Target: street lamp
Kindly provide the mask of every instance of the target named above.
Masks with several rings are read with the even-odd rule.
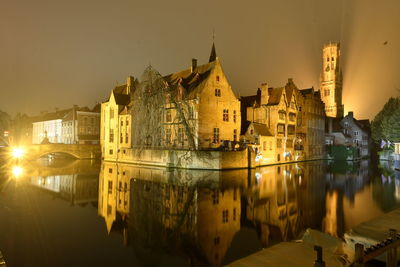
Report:
[[[12,170],[12,174],[13,174],[15,178],[18,178],[22,175],[23,171],[22,167],[18,166],[14,166]]]

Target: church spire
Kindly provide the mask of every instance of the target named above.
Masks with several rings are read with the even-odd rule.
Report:
[[[217,57],[216,52],[214,41],[213,43],[211,53],[209,58],[209,62],[211,62],[215,61]]]

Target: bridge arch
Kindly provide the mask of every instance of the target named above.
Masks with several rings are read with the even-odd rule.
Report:
[[[68,155],[76,159],[80,159],[81,157],[78,155],[77,154],[66,151],[60,151],[54,150],[56,151],[47,151],[40,153],[34,156],[37,158],[41,158],[48,155],[54,154],[58,153],[56,154],[61,154]]]

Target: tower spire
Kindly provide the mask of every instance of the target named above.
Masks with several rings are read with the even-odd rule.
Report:
[[[213,43],[209,59],[209,62],[212,62],[216,60],[217,54],[216,56],[215,41],[215,32],[213,29]]]

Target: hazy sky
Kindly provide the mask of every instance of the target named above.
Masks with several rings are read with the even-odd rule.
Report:
[[[321,51],[324,43],[331,41],[340,41],[342,50],[342,65],[344,77],[344,97],[345,111],[353,110],[357,118],[373,118],[389,97],[399,95],[400,81],[398,77],[400,53],[400,0],[331,0],[257,0],[252,1],[212,0],[193,1],[189,0],[168,1],[91,0],[0,0],[0,109],[13,114],[19,111],[33,115],[45,110],[53,111],[55,107],[66,108],[73,104],[93,106],[97,102],[104,101],[115,84],[125,82],[127,75],[140,76],[149,63],[164,75],[190,67],[192,57],[199,59],[199,64],[207,62],[212,43],[212,33],[214,28],[217,53],[234,90],[242,95],[254,94],[260,83],[266,82],[271,86],[283,86],[291,76],[299,88],[311,87],[318,88],[322,61]]]

